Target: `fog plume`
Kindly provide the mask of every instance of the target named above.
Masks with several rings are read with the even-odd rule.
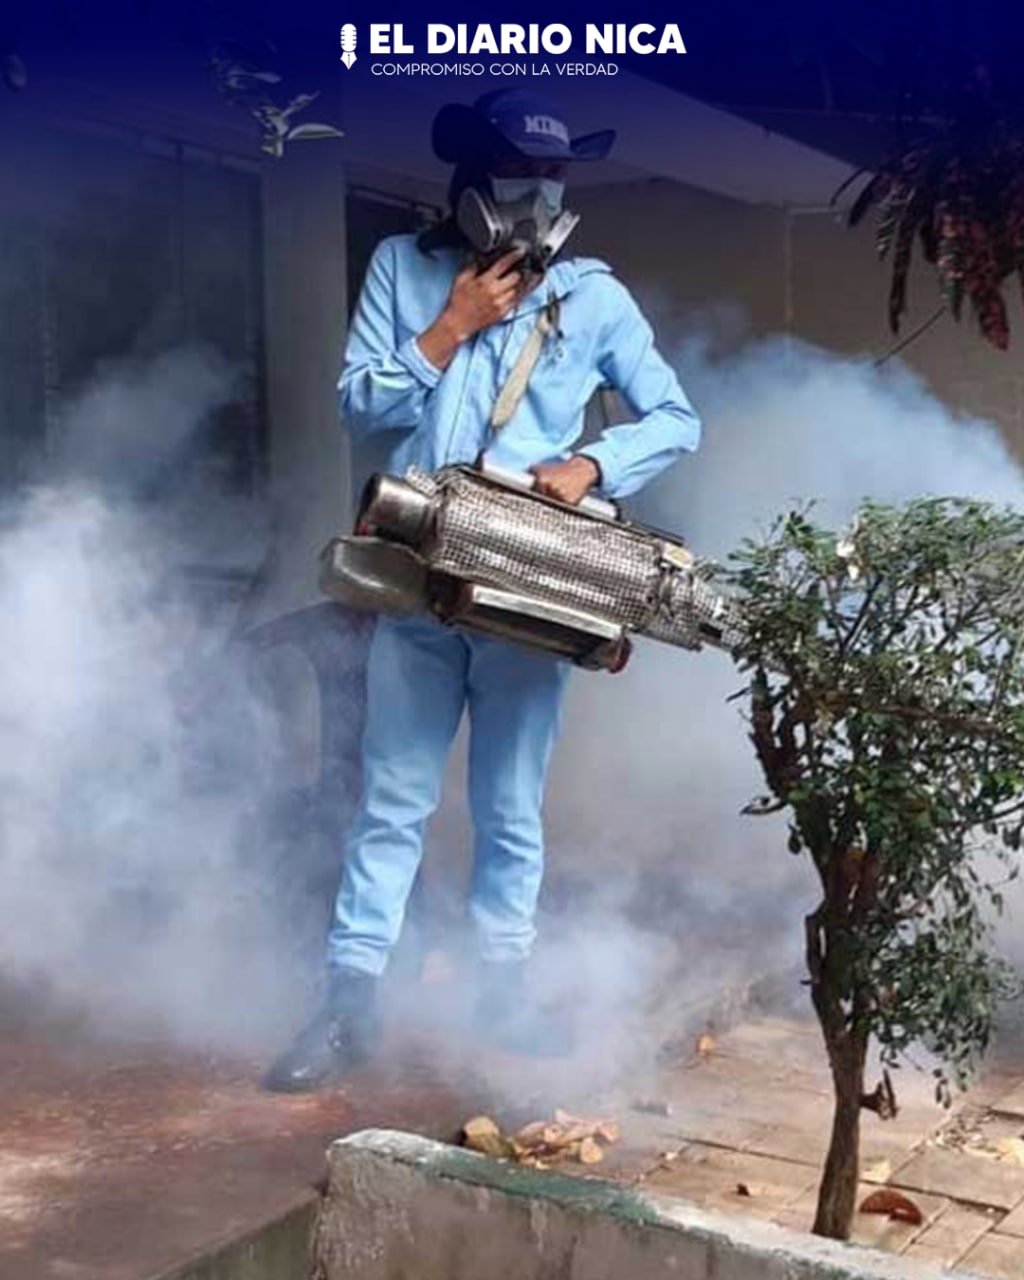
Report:
[[[0,970],[84,1003],[103,1027],[158,1026],[176,1041],[222,1048],[270,1046],[291,1031],[319,958],[315,913],[296,922],[281,890],[298,877],[294,851],[267,820],[289,776],[287,729],[225,645],[232,613],[211,617],[174,584],[182,563],[229,564],[251,574],[266,548],[268,532],[250,504],[216,499],[204,484],[182,486],[173,498],[153,500],[159,482],[190,455],[200,423],[232,394],[232,372],[208,353],[189,351],[100,370],[94,383],[63,409],[60,454],[51,472],[3,511],[0,533],[0,611],[4,634],[0,689]],[[725,701],[741,682],[723,653],[691,654],[643,641],[622,675],[575,674],[547,798],[548,884],[539,954],[540,994],[570,1005],[586,1051],[623,1064],[652,1048],[640,1026],[646,1016],[659,1037],[723,984],[792,968],[813,886],[806,866],[785,853],[782,821],[740,817],[740,808],[763,788],[736,704]],[[681,532],[699,553],[721,556],[796,500],[818,498],[820,519],[840,523],[866,495],[895,500],[922,493],[966,493],[1013,503],[1024,497],[1024,479],[992,424],[956,417],[905,367],[874,368],[782,337],[719,345],[712,327],[668,349],[705,423],[704,444],[630,507],[639,517]],[[470,866],[462,746],[453,759],[444,805],[431,828],[426,865],[427,899],[445,920],[458,920]],[[445,946],[453,935],[440,928],[427,946]]]
[[[950,411],[913,370],[898,362],[876,369],[871,358],[846,359],[785,336],[752,339],[738,346],[717,347],[711,327],[680,346],[675,362],[707,425],[701,448],[644,495],[639,514],[662,526],[681,530],[697,553],[724,558],[747,536],[762,534],[778,514],[813,500],[812,518],[827,527],[842,528],[865,497],[893,503],[924,495],[963,495],[1017,507],[1024,505],[1024,473],[994,424]],[[678,784],[691,805],[677,804],[680,826],[699,833],[696,842],[721,867],[721,850],[734,844],[749,852],[729,862],[741,901],[759,893],[755,887],[771,866],[787,865],[775,832],[765,838],[766,820],[731,816],[724,805],[748,798],[762,788],[752,751],[739,732],[738,711],[721,700],[738,682],[727,661],[709,651],[695,657],[648,644],[630,675],[649,689],[647,704],[658,714],[629,718],[630,735],[662,742],[664,757],[673,754],[664,739],[666,723],[675,722],[672,745],[695,772],[692,785]],[[672,812],[670,770],[648,776],[647,811]],[[784,900],[773,908],[792,936],[793,909]],[[773,857],[762,862],[754,852],[764,839]],[[598,705],[587,698],[588,716],[601,714]],[[720,888],[720,876],[708,876]]]
[[[232,372],[208,350],[190,349],[109,366],[61,414],[58,452],[45,477],[4,509],[0,529],[0,616],[4,617],[0,697],[0,970],[15,982],[44,983],[59,997],[83,1003],[102,1028],[122,1032],[138,1027],[190,1041],[248,1044],[281,1000],[287,949],[278,935],[260,813],[275,770],[275,725],[236,659],[229,661],[224,642],[231,617],[215,616],[187,585],[187,565],[252,570],[264,549],[265,528],[245,501],[223,499],[207,478],[188,469],[201,455],[197,439],[209,416],[232,396]],[[260,1002],[238,998],[255,987],[264,993]],[[151,491],[162,482],[163,501]]]
[[[644,641],[619,676],[579,674],[572,687],[566,729],[553,766],[548,808],[551,877],[569,876],[587,901],[570,927],[575,962],[556,936],[552,981],[557,988],[574,981],[594,1059],[616,1047],[632,1071],[650,1062],[653,1045],[714,1004],[713,993],[757,979],[789,974],[782,986],[802,1008],[807,1001],[800,985],[803,916],[817,898],[810,864],[786,852],[784,816],[742,817],[740,808],[765,789],[737,702],[726,701],[743,683],[726,656],[711,649],[695,654]],[[637,517],[683,534],[696,553],[722,557],[794,504],[815,499],[815,519],[838,528],[867,496],[894,502],[925,494],[968,494],[1018,506],[1024,499],[1024,475],[993,424],[952,413],[905,364],[875,369],[870,358],[846,359],[784,336],[742,341],[719,342],[713,322],[668,351],[706,426],[701,448],[628,505]],[[1019,925],[1024,899],[1017,895],[998,934],[1001,947],[1020,962]]]

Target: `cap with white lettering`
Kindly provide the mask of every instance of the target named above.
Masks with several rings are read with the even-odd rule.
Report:
[[[599,159],[608,154],[615,137],[614,131],[607,130],[572,139],[560,107],[546,96],[520,89],[498,89],[483,95],[471,107],[453,103],[442,108],[434,122],[433,135],[434,150],[442,160],[457,162],[473,155],[518,154],[538,158],[565,161]]]

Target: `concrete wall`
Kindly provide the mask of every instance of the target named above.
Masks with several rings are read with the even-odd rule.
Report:
[[[185,1261],[155,1275],[140,1276],[139,1280],[309,1280],[313,1266],[312,1247],[322,1199],[317,1191],[312,1188],[295,1194],[291,1204],[258,1227],[240,1233],[234,1232]]]
[[[745,308],[755,329],[767,332],[781,328],[784,322],[784,214],[769,205],[749,205],[665,179],[652,179],[627,185],[569,188],[566,201],[583,216],[571,243],[574,253],[594,255],[608,260],[619,275],[653,305],[655,322],[670,306],[674,316],[683,319],[724,302]]]
[[[909,285],[910,310],[897,337],[888,330],[887,303],[891,266],[876,257],[873,224],[848,229],[833,209],[791,210],[741,203],[661,178],[645,182],[575,190],[571,200],[584,216],[573,242],[576,251],[606,257],[629,283],[654,304],[654,321],[672,311],[673,324],[711,306],[730,305],[744,310],[754,333],[786,331],[835,352],[882,357],[932,315],[941,302],[934,270],[917,259]],[[1014,352],[1024,338],[1024,311],[1017,288],[1008,287],[1012,350],[1001,353],[983,340],[968,305],[959,324],[945,314],[898,357],[924,376],[935,393],[954,409],[995,421],[1018,457],[1024,458],[1024,366]]]
[[[791,251],[788,278],[793,332],[838,352],[885,354],[897,340],[888,329],[887,310],[890,264],[876,259],[873,224],[849,230],[830,213],[796,214],[791,219]],[[901,354],[901,359],[924,375],[935,392],[954,408],[996,421],[1016,455],[1024,460],[1024,365],[1017,354],[1024,339],[1024,315],[1017,287],[1008,287],[1012,350],[1001,353],[981,339],[972,311],[966,305],[960,324],[946,314]],[[933,269],[917,260],[909,285],[910,312],[901,329],[901,336],[909,335],[934,312],[941,301]]]
[[[673,1276],[685,1280],[937,1280],[957,1274],[865,1249],[816,1238],[743,1217],[700,1210],[686,1202],[595,1179],[525,1169],[411,1135],[370,1130],[335,1143],[329,1151],[330,1181],[316,1236],[317,1274],[325,1280],[472,1280],[500,1276],[504,1280],[646,1280]]]

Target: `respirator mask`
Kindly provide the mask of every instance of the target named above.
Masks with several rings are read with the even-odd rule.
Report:
[[[455,212],[457,225],[475,252],[481,267],[485,268],[515,247],[525,251],[518,269],[529,274],[543,275],[551,261],[560,250],[579,221],[579,215],[561,208],[564,183],[551,179],[532,177],[500,178],[490,178],[490,192],[474,187],[467,187],[458,199]]]

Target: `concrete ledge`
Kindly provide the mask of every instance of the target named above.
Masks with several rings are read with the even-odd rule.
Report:
[[[278,1216],[251,1230],[222,1239],[188,1260],[154,1276],[149,1280],[308,1280],[312,1269],[312,1245],[321,1199],[320,1194],[312,1189],[300,1196]]]
[[[747,1218],[704,1211],[683,1201],[600,1180],[526,1169],[409,1134],[370,1129],[338,1141],[329,1149],[330,1180],[315,1243],[317,1274],[323,1280],[469,1280],[500,1276],[504,1280],[640,1280],[674,1275],[689,1280],[943,1280],[965,1275],[850,1245],[827,1241]]]

